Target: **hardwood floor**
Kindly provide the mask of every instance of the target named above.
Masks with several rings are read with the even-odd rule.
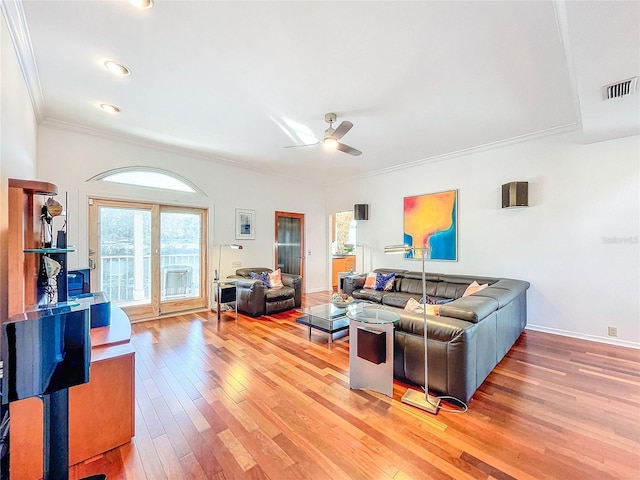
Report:
[[[295,311],[257,319],[240,315],[236,322],[230,315],[217,322],[215,316],[206,312],[135,324],[133,341],[136,351],[136,435],[131,443],[71,468],[72,480],[103,471],[111,479],[213,479],[449,479],[640,479],[640,351],[530,331],[526,331],[473,397],[467,413],[457,414],[440,411],[436,417],[399,402],[407,386],[395,382],[393,398],[366,391],[350,391],[348,381],[348,336],[337,340],[329,350],[325,333],[313,333],[309,342],[306,328],[295,323]],[[327,302],[330,292],[305,296],[306,305]]]

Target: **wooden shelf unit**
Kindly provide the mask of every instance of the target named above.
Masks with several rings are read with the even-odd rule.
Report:
[[[135,353],[130,342],[131,326],[128,316],[119,308],[111,306],[111,325],[91,330],[91,362],[89,383],[69,388],[69,464],[73,465],[128,442],[134,434],[135,389]],[[38,181],[9,179],[8,298],[8,317],[22,313],[38,303],[37,285],[40,253],[25,250],[39,250],[41,246],[41,208],[36,199],[38,195],[50,196],[58,194],[56,185]],[[10,477],[23,480],[40,479],[43,475],[43,407],[40,398],[28,398],[10,404],[11,431],[10,438]],[[66,275],[66,269],[59,275]]]

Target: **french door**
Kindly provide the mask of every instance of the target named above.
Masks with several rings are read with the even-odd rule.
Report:
[[[275,214],[275,223],[276,227],[275,236],[275,260],[276,268],[281,268],[282,273],[298,274],[304,277],[304,253],[305,249],[304,242],[304,214],[276,211]]]
[[[207,212],[203,209],[167,206],[158,204],[91,199],[89,207],[89,262],[91,269],[92,291],[105,291],[114,304],[122,307],[132,320],[156,317],[165,314],[206,307],[206,252]]]

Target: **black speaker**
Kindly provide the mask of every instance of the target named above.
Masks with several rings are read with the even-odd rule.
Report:
[[[375,364],[385,363],[386,359],[386,335],[385,331],[369,330],[363,327],[357,327],[357,356]]]
[[[354,219],[357,220],[368,220],[369,218],[369,205],[367,204],[355,204],[354,207]]]
[[[502,208],[521,207],[528,206],[528,182],[512,182],[502,185]]]

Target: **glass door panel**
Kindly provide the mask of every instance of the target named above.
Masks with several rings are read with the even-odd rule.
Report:
[[[161,211],[160,232],[161,301],[183,298],[200,297],[201,261],[201,215],[190,213]]]
[[[283,273],[296,274],[304,276],[304,214],[291,213],[287,212],[276,212],[276,268],[281,268]]]
[[[207,211],[202,209],[96,199],[91,199],[89,210],[89,259],[91,271],[92,291],[104,291],[114,304],[121,306],[132,320],[145,319],[167,314],[202,308],[206,307],[206,253]]]
[[[99,229],[99,243],[98,247],[99,257],[99,290],[106,292],[113,303],[122,307],[134,305],[150,304],[152,289],[151,266],[151,210],[147,209],[100,206],[98,223]]]

